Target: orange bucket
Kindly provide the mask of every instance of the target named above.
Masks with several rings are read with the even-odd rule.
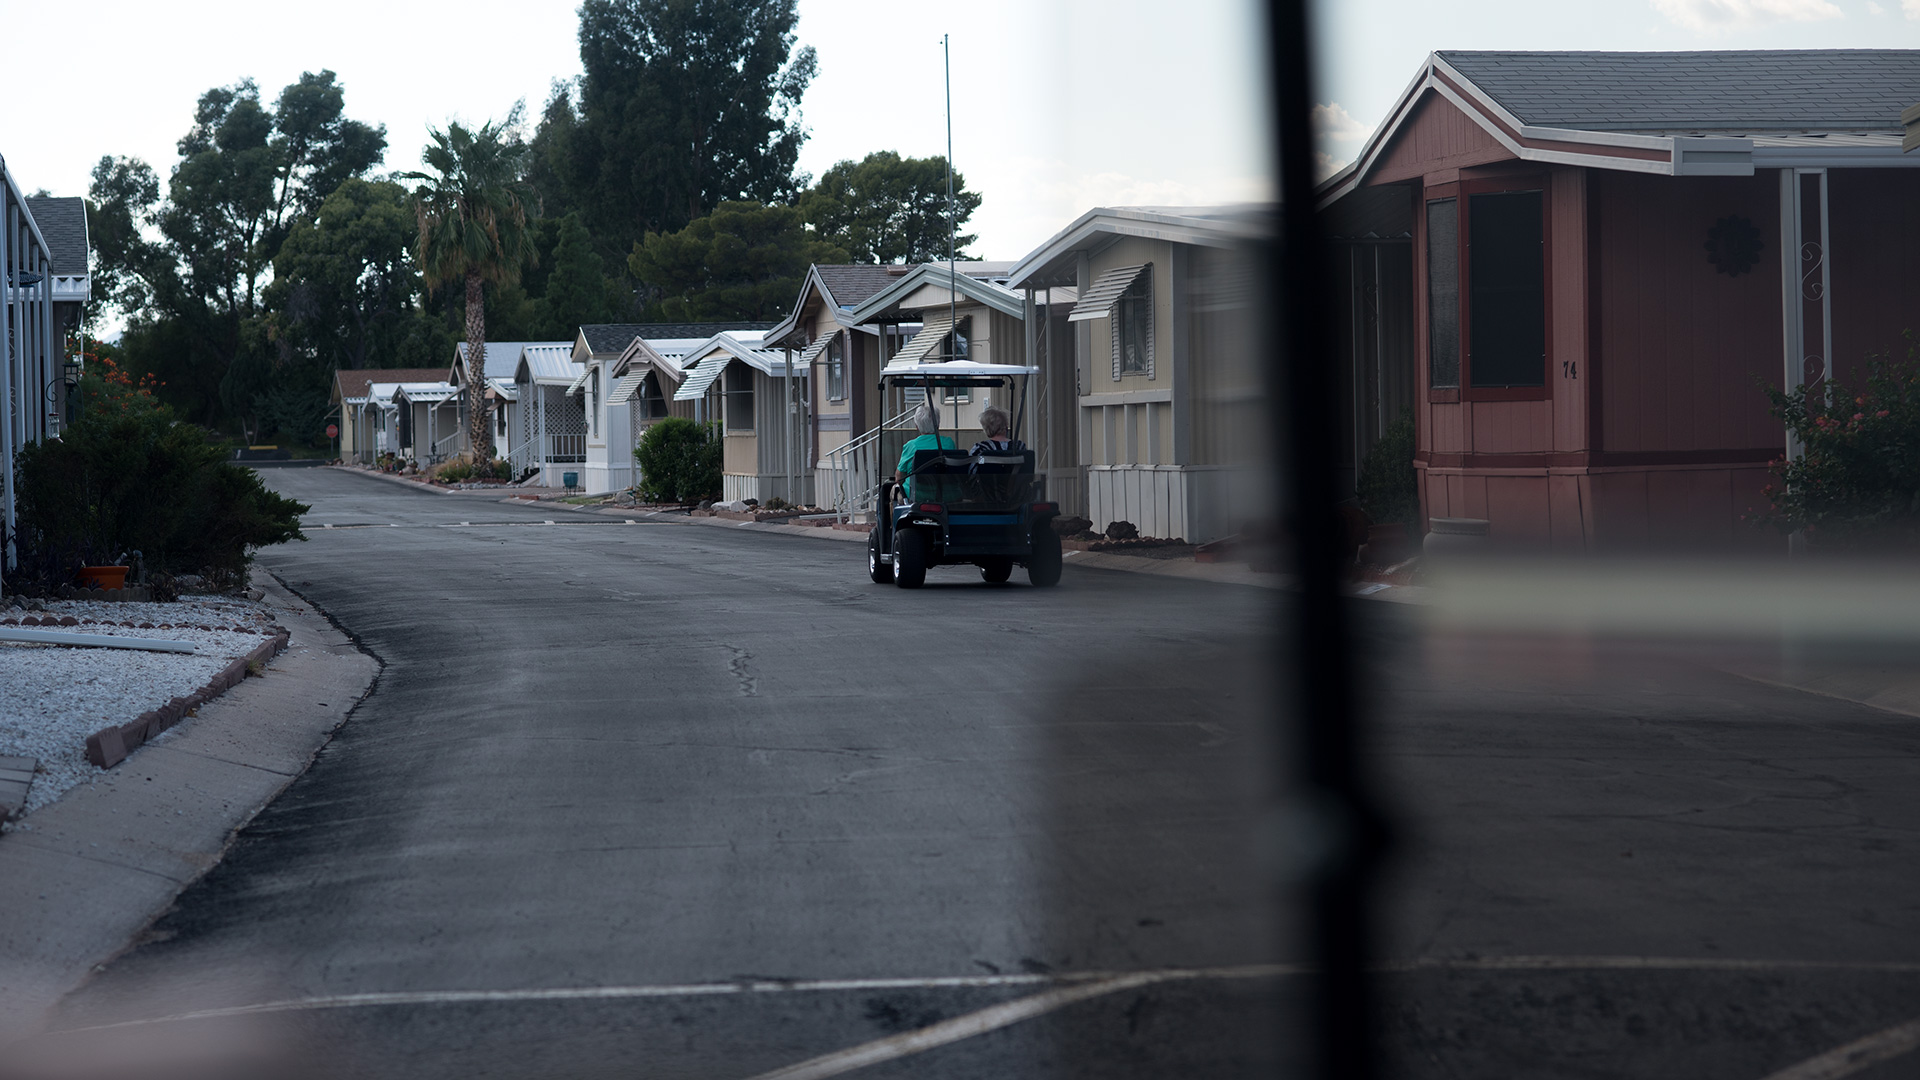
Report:
[[[112,589],[124,588],[126,578],[130,568],[126,566],[87,566],[82,568],[79,574],[79,582],[89,588]]]

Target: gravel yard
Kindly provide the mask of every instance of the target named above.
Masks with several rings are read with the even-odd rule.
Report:
[[[43,613],[0,608],[0,626],[30,617],[72,617],[79,625],[42,626],[38,629],[179,640],[195,645],[193,655],[33,644],[0,643],[0,754],[38,758],[39,766],[25,807],[29,814],[74,786],[102,774],[85,757],[86,737],[107,726],[125,723],[177,696],[184,696],[207,684],[223,667],[271,637],[270,618],[263,604],[234,598],[189,596],[175,603],[108,603],[84,601],[49,601]]]

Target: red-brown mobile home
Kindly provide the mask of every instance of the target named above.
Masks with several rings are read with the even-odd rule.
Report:
[[[1318,193],[1347,293],[1341,356],[1351,380],[1354,461],[1402,407],[1414,413],[1423,516],[1488,518],[1494,538],[1563,550],[1602,550],[1649,545],[1738,546],[1767,541],[1738,520],[1753,506],[1785,438],[1760,388],[1846,375],[1874,349],[1904,348],[1903,330],[1920,331],[1920,153],[1902,153],[1902,111],[1920,100],[1920,50],[1594,53],[1443,52],[1432,54],[1358,158]]]

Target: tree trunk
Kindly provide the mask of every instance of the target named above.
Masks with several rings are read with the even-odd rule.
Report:
[[[467,349],[467,392],[469,423],[469,443],[476,465],[485,464],[493,459],[492,417],[488,407],[485,346],[485,327],[481,276],[476,272],[469,272],[465,278],[465,313]]]

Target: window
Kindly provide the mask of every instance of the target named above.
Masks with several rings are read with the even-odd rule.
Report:
[[[754,428],[754,371],[742,363],[730,362],[724,373],[724,395],[725,429],[729,431],[752,432]]]
[[[1154,328],[1151,271],[1150,265],[1136,276],[1113,308],[1112,325],[1115,375],[1144,375],[1151,379],[1154,375]]]
[[[1497,190],[1498,181],[1480,181],[1464,186],[1461,196],[1426,203],[1429,338],[1429,386],[1431,390],[1460,392],[1477,399],[1538,399],[1546,396],[1547,341],[1546,236],[1543,190]]]
[[[837,402],[845,399],[845,362],[842,349],[843,340],[837,332],[826,350],[826,395],[828,400]]]
[[[1472,388],[1543,388],[1546,363],[1543,202],[1540,190],[1469,195],[1468,213],[1468,374]]]
[[[497,435],[503,438],[508,435],[508,416],[505,402],[495,402],[494,408],[497,424]]]
[[[1457,389],[1460,384],[1459,295],[1458,280],[1459,258],[1457,201],[1452,198],[1427,203],[1426,237],[1428,270],[1429,354],[1429,386],[1438,389]]]
[[[649,371],[642,383],[643,415],[651,419],[663,418],[668,415],[668,404],[655,374]]]
[[[596,367],[591,372],[587,389],[586,410],[589,421],[589,434],[597,436],[597,421],[600,386],[600,370]]]
[[[971,360],[971,316],[959,318],[954,330],[942,343],[941,350],[947,360]],[[965,403],[971,401],[971,389],[966,387],[949,387],[943,389],[941,400],[945,403]]]

